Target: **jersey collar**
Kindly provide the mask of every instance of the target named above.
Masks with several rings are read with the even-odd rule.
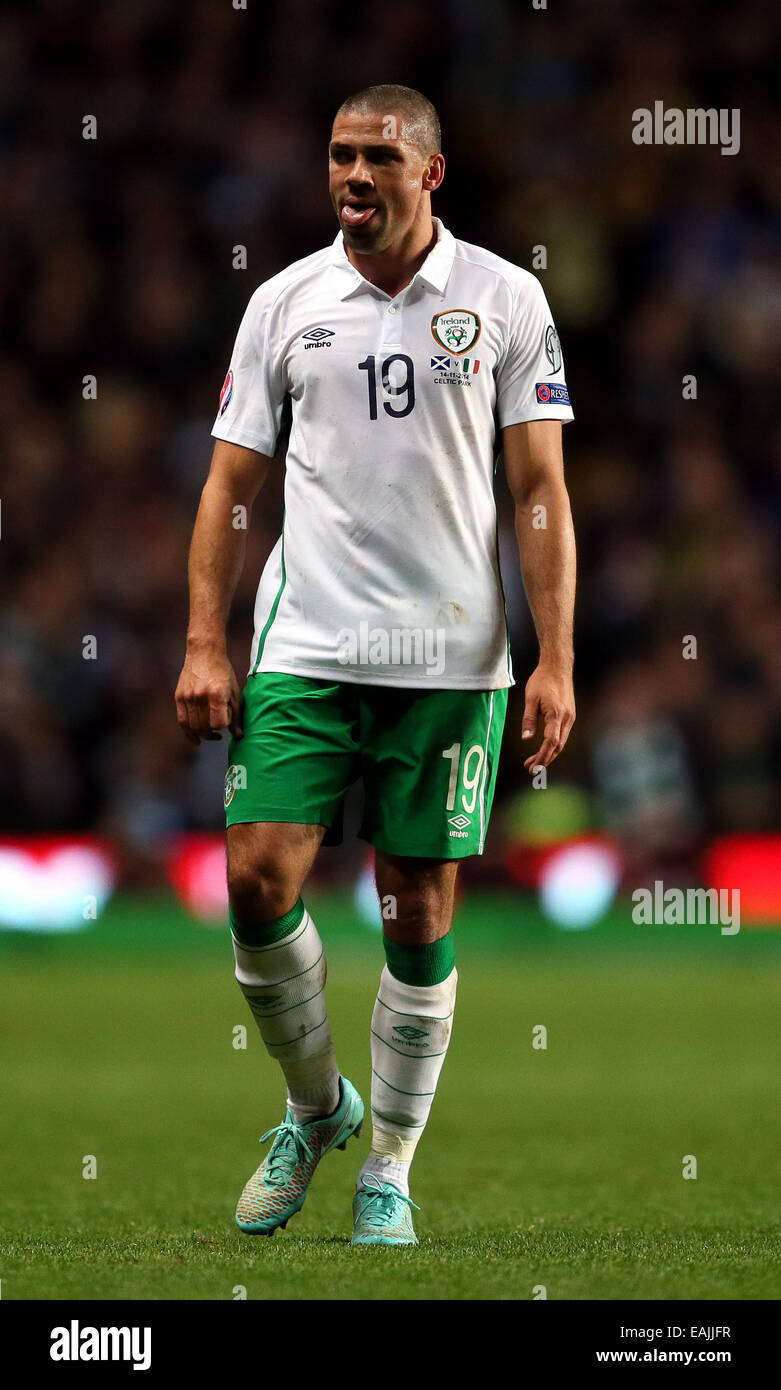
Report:
[[[423,282],[427,287],[440,294],[444,293],[455,256],[455,239],[439,218],[434,217],[433,221],[437,230],[437,241],[407,288],[408,289],[418,281]],[[331,262],[343,278],[343,284],[338,297],[343,300],[363,292],[377,293],[377,287],[372,284],[353,266],[347,257],[344,247],[343,233],[339,231],[332,245]]]

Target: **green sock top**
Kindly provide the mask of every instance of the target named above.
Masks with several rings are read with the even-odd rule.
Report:
[[[230,908],[229,917],[232,934],[241,945],[252,947],[260,947],[272,944],[291,934],[301,923],[305,910],[303,901],[300,896],[297,903],[285,914],[268,922],[253,926],[239,924]]]
[[[438,940],[420,945],[407,946],[391,941],[387,935],[382,935],[389,972],[400,982],[415,986],[425,986],[441,983],[450,975],[455,965],[455,950],[452,930]]]

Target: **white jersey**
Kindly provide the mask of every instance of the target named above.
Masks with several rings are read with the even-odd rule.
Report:
[[[454,238],[436,218],[438,240],[410,284],[393,299],[362,276],[346,257],[341,231],[332,245],[293,264],[255,290],[240,326],[212,435],[273,456],[289,397],[291,418],[287,452],[283,532],[264,568],[257,595],[250,671],[274,671],[339,681],[426,688],[497,689],[513,684],[497,548],[497,519],[493,486],[498,429],[523,421],[572,418],[558,340],[543,290],[536,277],[487,251]]]

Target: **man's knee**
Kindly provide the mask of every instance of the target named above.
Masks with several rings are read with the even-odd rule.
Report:
[[[298,895],[298,886],[290,877],[281,873],[278,865],[261,860],[240,859],[229,864],[228,877],[228,892],[231,909],[236,919],[249,925],[272,920],[283,915],[294,905]]]
[[[247,925],[257,925],[280,917],[294,906],[300,892],[300,885],[287,856],[280,855],[273,844],[259,835],[228,835],[228,890],[230,906],[235,919]]]
[[[427,886],[419,885],[402,884],[397,886],[395,894],[389,896],[395,897],[395,917],[390,919],[404,925],[411,933],[423,932],[427,924],[433,924],[438,921],[441,915],[442,904],[440,895]]]
[[[377,856],[377,886],[380,899],[383,904],[384,929],[390,937],[408,944],[423,943],[437,939],[447,933],[452,923],[453,898],[457,865],[453,863],[417,861],[413,864],[386,856]],[[385,912],[385,904],[392,904],[392,911]]]
[[[310,830],[317,832],[320,827],[253,824],[233,826],[228,831],[228,891],[231,910],[236,920],[247,925],[258,925],[281,917],[295,906],[319,842],[318,836],[299,833]]]

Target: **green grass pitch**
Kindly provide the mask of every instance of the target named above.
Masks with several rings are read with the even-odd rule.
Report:
[[[349,1246],[352,1182],[369,1141],[369,1130],[319,1167],[303,1212],[272,1239],[241,1236],[232,1221],[236,1198],[261,1155],[257,1136],[283,1118],[283,1091],[233,979],[228,934],[193,925],[170,899],[125,898],[112,904],[97,927],[68,940],[1,935],[0,958],[3,1030],[2,1218],[0,1260],[3,1299],[232,1299],[244,1287],[248,1299],[532,1299],[541,1285],[550,1299],[774,1299],[781,1293],[778,1223],[781,1039],[778,981],[781,932],[757,929],[722,938],[717,927],[632,927],[626,905],[591,932],[566,933],[546,925],[528,898],[467,894],[456,923],[460,986],[453,1040],[430,1122],[412,1171],[419,1249],[354,1250]],[[382,954],[378,935],[358,924],[348,897],[318,893],[308,899],[329,951],[328,999],[340,1065],[369,1100],[368,1026]],[[232,1046],[235,1025],[247,1024],[247,1050]],[[532,1029],[547,1027],[548,1049],[532,1048]],[[686,1155],[697,1158],[697,1179],[681,1176]],[[81,1176],[86,1155],[97,1160],[96,1179]]]

